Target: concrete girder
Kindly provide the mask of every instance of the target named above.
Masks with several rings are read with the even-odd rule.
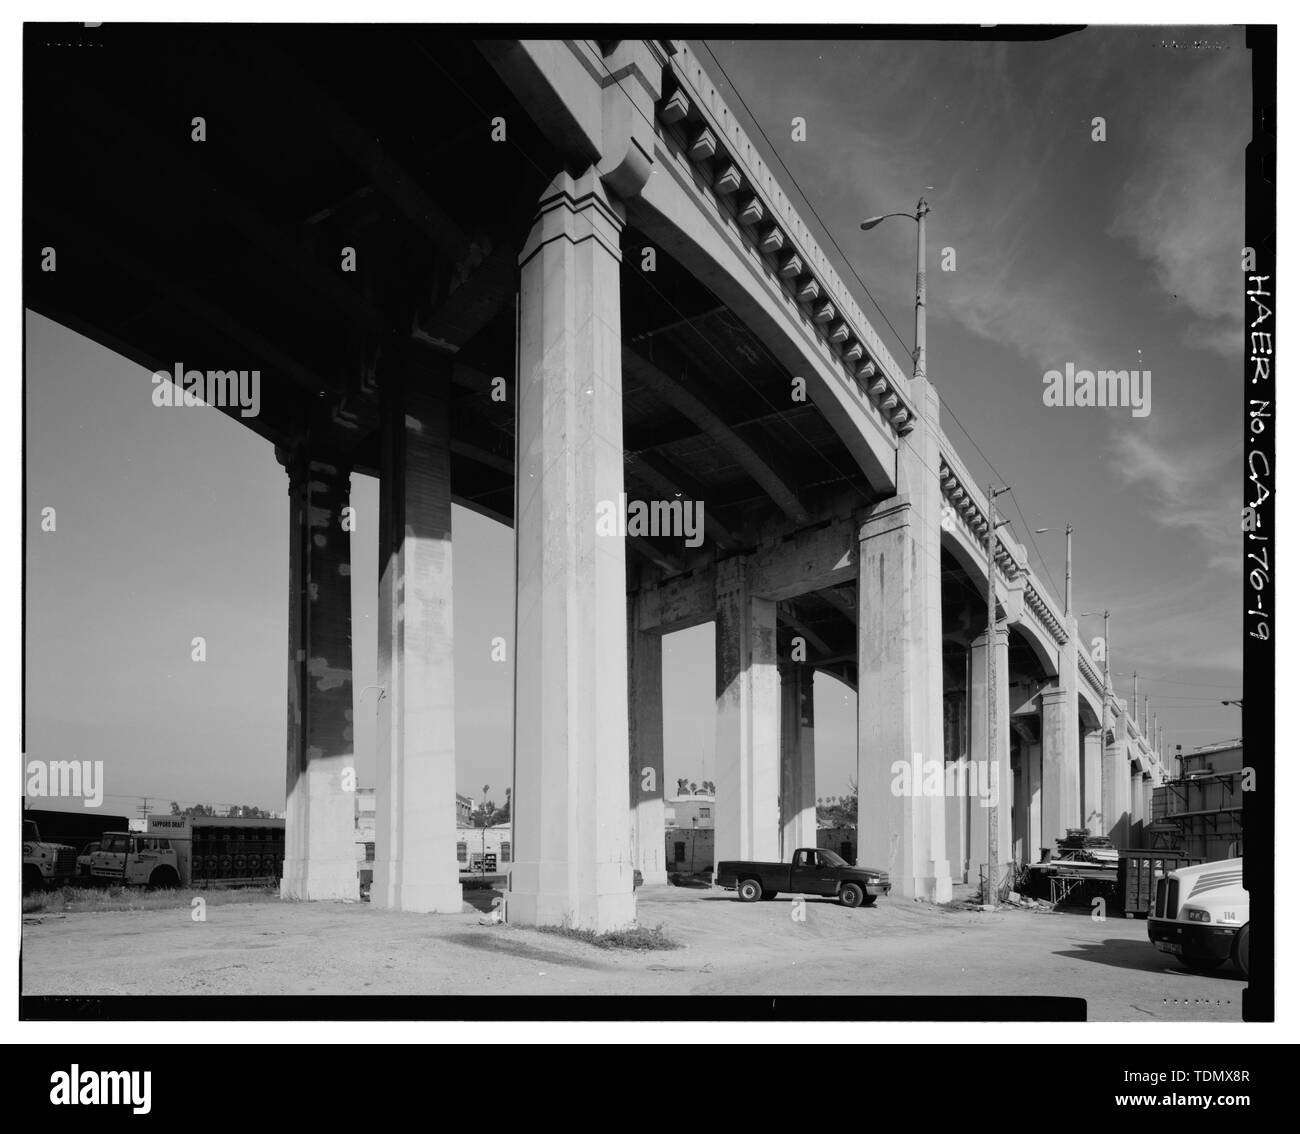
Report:
[[[44,210],[61,228],[78,233],[83,239],[92,240],[130,276],[158,290],[166,302],[186,308],[215,331],[248,350],[255,357],[273,366],[296,385],[315,396],[323,392],[337,395],[342,392],[338,382],[310,371],[262,332],[248,325],[220,304],[194,291],[184,280],[159,267],[136,252],[104,236],[79,219],[56,210]],[[218,407],[229,413],[238,413],[239,407]]]
[[[654,586],[640,588],[630,599],[639,605],[638,624],[642,630],[653,630],[665,634],[713,621],[715,616],[716,568],[712,566],[665,579]]]
[[[248,239],[250,243],[273,259],[352,322],[376,334],[385,336],[391,329],[390,318],[342,280],[342,274],[313,259],[258,210],[189,157],[184,149],[163,146],[148,140],[148,134],[132,118],[105,98],[101,91],[94,91],[74,83],[74,93],[84,106],[95,106],[95,128],[84,135],[92,146],[100,147],[112,139],[114,145],[125,146],[135,163],[172,184],[187,199],[195,202]]]
[[[797,615],[790,603],[779,603],[777,607],[777,616],[778,622],[783,623],[804,639],[817,650],[820,656],[830,655],[831,651],[825,640],[804,621]]]
[[[807,378],[809,396],[838,434],[875,492],[886,496],[894,491],[896,442],[888,425],[844,373],[840,362],[757,249],[751,247],[738,222],[718,209],[711,185],[701,184],[688,159],[657,137],[655,151],[658,174],[649,180],[638,198],[629,202],[629,212],[639,229],[686,268],[735,313],[790,374]]]
[[[645,386],[683,415],[697,424],[747,472],[789,519],[797,523],[805,522],[807,514],[795,490],[775,467],[770,457],[742,437],[726,423],[719,408],[711,404],[709,400],[666,374],[657,366],[629,347],[623,349],[623,368],[625,374]]]
[[[379,191],[445,256],[454,262],[461,261],[470,250],[470,241],[443,209],[421,188],[418,180],[391,156],[391,152],[375,134],[356,120],[285,53],[262,41],[249,39],[240,43],[239,50],[252,62],[263,77],[276,85],[316,127],[320,137],[328,141],[369,178]]]
[[[681,568],[681,563],[657,547],[653,541],[646,537],[629,535],[625,537],[630,548],[645,559],[667,573],[677,573]]]
[[[853,521],[840,519],[794,533],[777,542],[761,545],[750,558],[750,585],[755,593],[778,601],[856,581],[858,558],[857,526]]]
[[[650,453],[627,453],[624,458],[629,472],[669,499],[679,495],[688,500],[704,501],[706,493],[704,487],[687,474],[676,468],[669,461]],[[725,550],[735,550],[741,546],[742,540],[736,533],[729,517],[719,515],[717,509],[705,506],[703,524],[705,533]]]

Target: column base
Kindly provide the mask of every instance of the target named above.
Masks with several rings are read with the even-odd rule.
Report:
[[[525,926],[536,925],[559,926],[601,933],[634,926],[636,917],[636,902],[632,887],[631,866],[624,864],[606,864],[606,868],[597,867],[594,886],[583,892],[574,893],[567,885],[567,870],[564,863],[547,864],[523,863],[516,861],[511,872],[511,889],[506,898],[506,921],[512,924]]]
[[[344,900],[359,901],[360,897],[357,861],[353,859],[342,862],[313,862],[302,859],[296,860],[285,858],[280,888],[281,898],[285,900],[312,901],[333,901]]]
[[[523,926],[561,926],[601,933],[628,928],[635,924],[636,916],[635,896],[631,894],[605,895],[585,906],[586,913],[573,918],[568,895],[564,893],[544,893],[540,894],[512,894],[507,897],[507,923]]]
[[[396,888],[392,894],[380,894],[372,889],[371,902],[372,907],[402,912],[443,914],[463,912],[464,897],[462,884],[457,883],[408,883]]]
[[[642,888],[654,885],[668,885],[668,875],[666,870],[649,871],[642,869]]]
[[[953,883],[949,871],[949,865],[946,860],[927,865],[935,872],[893,880],[895,886],[890,895],[916,899],[938,904],[943,904],[953,901]]]

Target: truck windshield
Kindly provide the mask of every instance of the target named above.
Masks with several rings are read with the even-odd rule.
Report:
[[[835,853],[830,851],[822,850],[819,854],[822,863],[834,867],[842,867],[848,865],[845,860]]]

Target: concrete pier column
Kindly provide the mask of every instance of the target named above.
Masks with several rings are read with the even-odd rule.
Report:
[[[945,783],[956,783],[958,770],[967,766],[969,755],[968,685],[969,651],[964,645],[960,653],[959,671],[947,673],[947,681],[959,683],[957,687],[946,689],[944,698],[945,738],[944,745]],[[968,817],[964,798],[946,797],[945,802],[945,848],[949,859],[951,880],[956,883],[964,882],[965,875]]]
[[[926,774],[932,761],[943,769],[942,642],[937,510],[928,518],[911,498],[895,496],[870,509],[859,528],[858,863],[889,871],[897,895],[937,901],[950,900],[952,882],[944,846],[946,831],[944,792],[932,790],[934,778]]]
[[[1112,710],[1109,726],[1110,742],[1103,747],[1102,773],[1103,793],[1102,801],[1103,815],[1103,831],[1117,848],[1128,846],[1128,829],[1130,810],[1130,793],[1128,748],[1124,734],[1125,725],[1124,720],[1125,702],[1119,701],[1117,710]]]
[[[990,812],[996,807],[998,819],[998,865],[1011,862],[1011,829],[1010,816],[1011,794],[1008,662],[1008,630],[999,626],[993,634],[997,687],[995,691],[998,727],[996,752],[989,753],[987,716],[990,693],[987,686],[987,666],[988,634],[982,634],[972,642],[971,665],[970,726],[972,765],[967,796],[970,837],[968,883],[978,886],[981,866],[988,861],[988,826]],[[1042,837],[1050,839],[1045,818]]]
[[[597,534],[597,516],[617,507],[623,490],[623,460],[619,240],[624,215],[591,169],[578,178],[560,173],[545,192],[520,258],[520,322],[516,489],[516,649],[515,776],[512,797],[514,855],[506,918],[519,924],[561,924],[601,932],[631,924],[635,917],[628,806],[629,740],[625,550],[622,536]]]
[[[717,564],[715,651],[716,734],[715,755],[717,802],[715,825],[715,862],[738,859],[776,861],[780,850],[781,701],[777,660],[776,603],[751,594],[743,556]]]
[[[781,844],[778,856],[783,860],[789,859],[796,848],[817,846],[817,828],[815,791],[814,694],[814,669],[806,664],[785,663],[778,666],[781,685]]]
[[[1049,847],[1054,851],[1056,845],[1049,840],[1045,841],[1042,819],[1042,783],[1043,749],[1042,745],[1032,743],[1026,746],[1027,756],[1027,777],[1028,843],[1026,853],[1026,862],[1035,862],[1040,860],[1043,846]]]
[[[1145,804],[1145,797],[1143,783],[1143,773],[1139,763],[1134,762],[1130,766],[1130,801],[1129,846],[1142,847],[1144,842],[1146,816],[1144,808]]]
[[[304,449],[277,453],[290,476],[289,673],[285,859],[281,884],[281,897],[300,900],[359,899],[359,882],[355,844],[355,788],[351,630],[350,532],[344,529],[343,512],[349,497],[349,472],[340,459]]]
[[[376,778],[376,859],[370,900],[375,907],[422,912],[462,912],[462,894],[456,859],[453,585],[449,432],[450,372],[445,363],[430,360],[388,377],[382,391],[378,633],[380,697]]]
[[[662,640],[660,633],[640,631],[638,616],[640,603],[634,600],[629,606],[628,649],[629,775],[632,859],[634,867],[642,871],[644,885],[667,883],[665,855],[665,805],[663,729]]]
[[[1102,789],[1101,779],[1104,735],[1103,729],[1086,731],[1083,736],[1083,753],[1084,781],[1082,787],[1084,824],[1094,836],[1103,832]]]
[[[1075,705],[1073,693],[1065,688],[1045,688],[1041,694],[1043,747],[1042,776],[1042,820],[1045,845],[1055,846],[1054,840],[1065,836],[1067,828],[1077,825],[1078,809],[1071,786],[1077,775],[1078,753],[1077,708],[1073,714],[1069,710]]]

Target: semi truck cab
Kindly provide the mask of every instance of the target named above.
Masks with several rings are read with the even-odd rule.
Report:
[[[1157,949],[1176,958],[1185,966],[1199,972],[1213,971],[1229,959],[1242,976],[1249,976],[1249,894],[1243,887],[1242,858],[1226,860],[1204,863],[1179,869],[1158,880],[1149,910],[1147,926],[1149,939]]]

